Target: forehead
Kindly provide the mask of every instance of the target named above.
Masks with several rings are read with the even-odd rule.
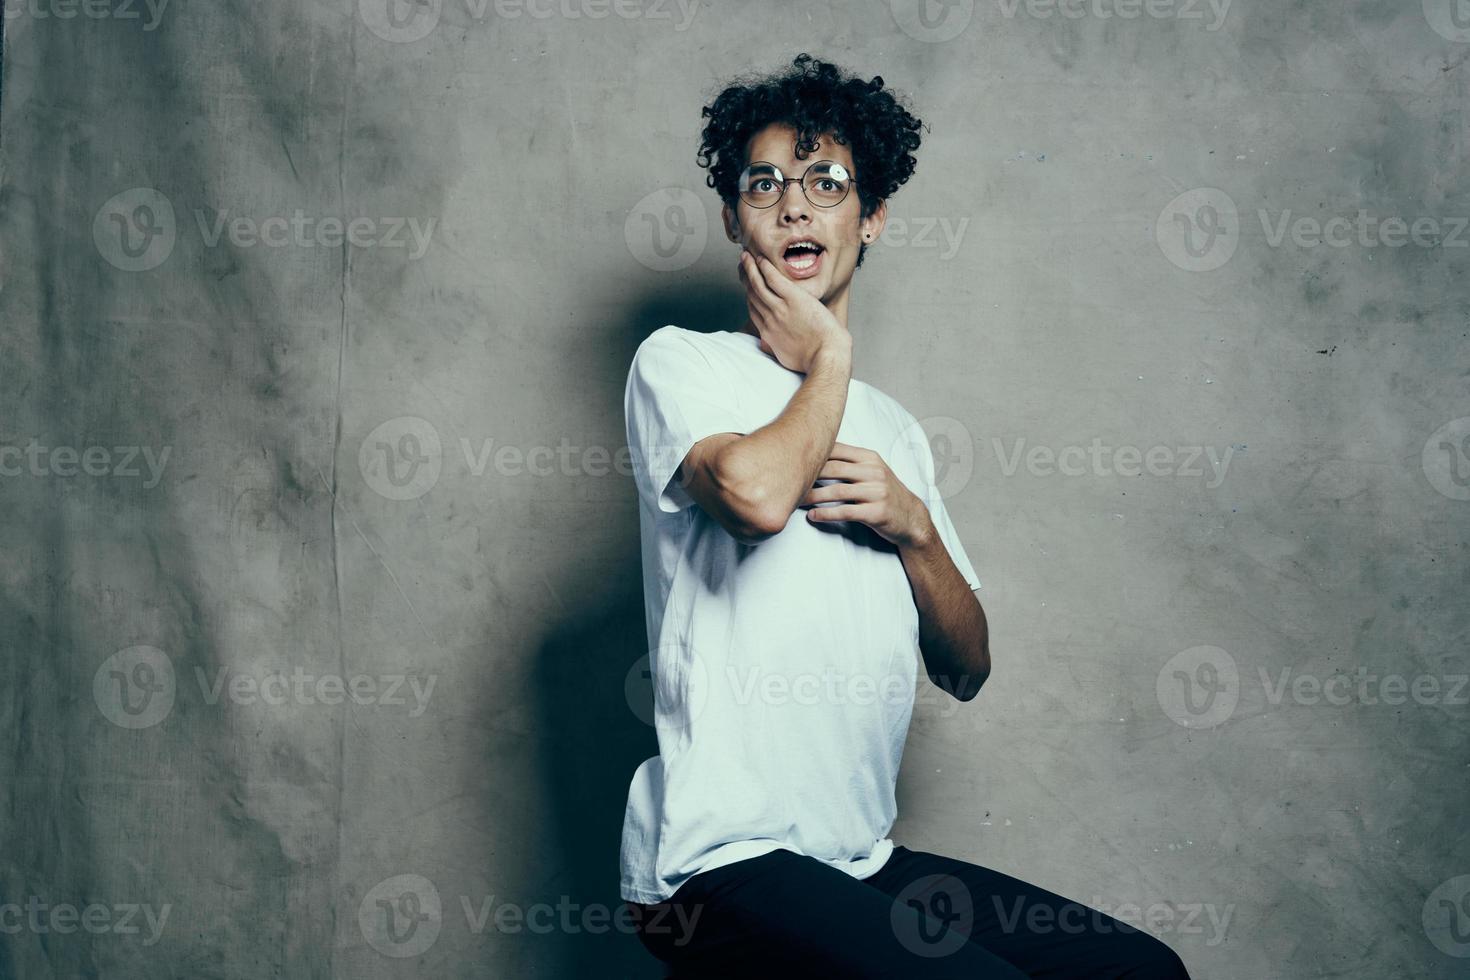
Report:
[[[788,124],[774,122],[754,134],[746,145],[746,162],[763,161],[773,163],[784,171],[800,171],[813,161],[823,159],[834,160],[852,169],[853,163],[850,146],[836,142],[830,132],[817,137],[817,149],[803,158],[796,157],[796,129]]]

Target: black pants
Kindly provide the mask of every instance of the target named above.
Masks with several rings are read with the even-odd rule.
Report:
[[[676,980],[743,977],[946,978],[1013,980],[1024,978],[1128,978],[1132,980],[1189,980],[1180,958],[1160,940],[1122,921],[1005,874],[954,859],[897,845],[882,869],[862,881],[809,857],[781,849],[692,876],[665,902],[653,905],[630,904],[641,941],[657,958],[672,966]]]

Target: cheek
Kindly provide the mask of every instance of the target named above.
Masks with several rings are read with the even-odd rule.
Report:
[[[851,221],[843,224],[834,236],[834,240],[840,242],[844,245],[854,249],[864,243],[861,226],[855,218]]]

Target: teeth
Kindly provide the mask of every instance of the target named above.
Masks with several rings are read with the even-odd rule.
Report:
[[[799,249],[814,252],[818,251],[818,246],[812,242],[797,242],[789,246],[787,251]]]

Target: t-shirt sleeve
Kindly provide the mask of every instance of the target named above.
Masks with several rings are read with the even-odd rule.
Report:
[[[943,499],[937,487],[932,447],[916,420],[910,425],[915,443],[922,443],[922,448],[917,452],[924,474],[927,506],[936,529],[951,559],[972,591],[980,589],[981,584],[949,515]]]
[[[669,328],[659,329],[644,340],[636,352],[628,376],[624,397],[626,432],[637,491],[644,502],[664,513],[678,513],[693,502],[675,476],[687,452],[701,439],[720,432],[746,433],[733,385],[691,341]]]

